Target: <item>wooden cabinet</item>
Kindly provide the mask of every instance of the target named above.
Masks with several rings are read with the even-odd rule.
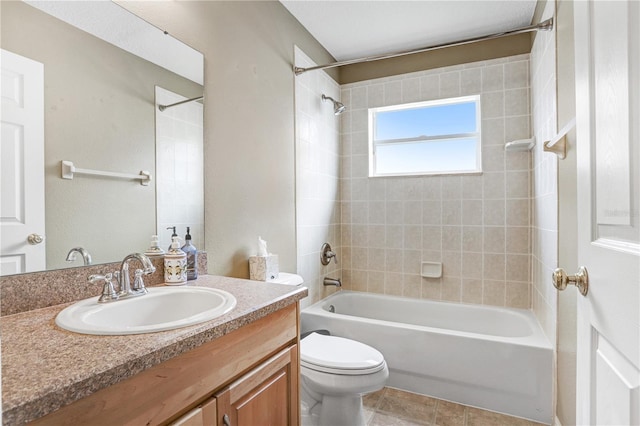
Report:
[[[230,385],[224,390],[216,395],[219,426],[235,426],[290,425],[298,423],[298,398],[291,394],[298,391],[298,350],[297,345],[284,350]]]
[[[211,398],[202,404],[191,410],[174,421],[169,423],[169,426],[210,426],[216,424],[217,414],[216,398]]]
[[[299,304],[293,304],[185,353],[143,371],[128,379],[94,393],[33,422],[34,425],[134,425],[225,426],[224,415],[228,417],[228,423],[234,426],[283,425],[299,425],[299,365],[298,361],[299,317]]]

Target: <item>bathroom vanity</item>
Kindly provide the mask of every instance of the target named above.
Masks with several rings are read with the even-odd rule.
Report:
[[[307,288],[204,275],[194,284],[225,290],[236,296],[237,305],[231,312],[206,323],[163,332],[123,336],[101,336],[72,333],[54,326],[57,313],[69,304],[58,305],[1,317],[3,424],[99,424],[252,425],[267,418],[270,424],[299,424],[299,348],[299,300],[307,295]]]

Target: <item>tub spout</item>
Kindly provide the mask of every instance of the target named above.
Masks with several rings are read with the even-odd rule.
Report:
[[[342,286],[341,281],[339,278],[337,279],[326,277],[325,277],[323,281],[323,285],[325,286],[329,286],[334,285],[332,286],[340,287]]]

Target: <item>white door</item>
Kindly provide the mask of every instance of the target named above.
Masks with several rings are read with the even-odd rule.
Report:
[[[589,276],[589,289],[586,297],[578,296],[577,389],[577,422],[581,425],[640,425],[640,135],[640,4],[637,0],[615,1],[574,1],[575,13],[577,123],[578,211],[578,262],[587,268]]]
[[[2,100],[0,114],[1,129],[0,154],[0,276],[18,273],[42,270],[46,268],[45,245],[37,236],[44,237],[45,226],[44,203],[44,99],[43,64],[1,49],[0,56],[1,79],[0,90]]]

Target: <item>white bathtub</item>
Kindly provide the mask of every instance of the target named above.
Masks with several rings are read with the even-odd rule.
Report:
[[[331,334],[360,341],[376,348],[384,355],[390,371],[389,386],[464,404],[550,424],[552,423],[552,380],[553,358],[552,347],[532,313],[525,310],[431,301],[347,291],[341,291],[303,310],[301,314],[302,332],[326,328]]]

